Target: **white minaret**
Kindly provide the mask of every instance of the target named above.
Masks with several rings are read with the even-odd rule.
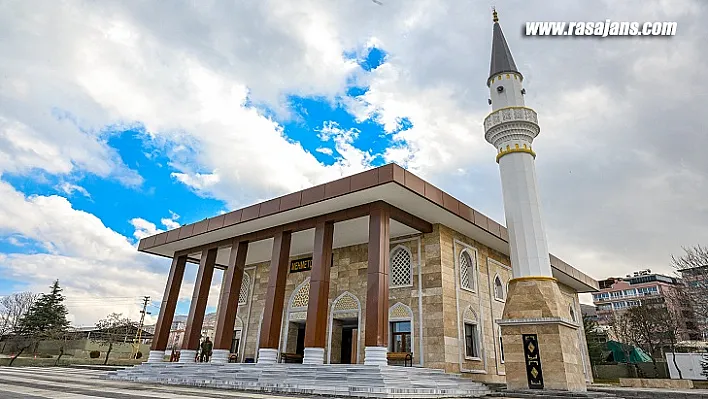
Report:
[[[541,215],[541,211],[535,167],[535,154],[532,148],[532,142],[540,131],[536,112],[524,105],[523,77],[517,68],[501,29],[496,11],[493,12],[494,24],[490,73],[487,84],[490,89],[490,103],[493,111],[484,119],[485,139],[497,149],[498,153],[496,157],[500,170],[507,228],[509,233],[510,255],[514,278],[525,277],[552,277],[547,241]]]

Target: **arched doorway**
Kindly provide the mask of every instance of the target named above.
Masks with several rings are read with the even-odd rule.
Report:
[[[301,362],[304,354],[304,340],[307,315],[307,309],[309,302],[310,278],[308,277],[299,285],[294,290],[288,303],[284,335],[284,341],[282,344],[282,352],[285,357],[284,361],[289,362]]]
[[[238,316],[236,316],[233,335],[230,350],[230,356],[236,359],[240,358],[241,350],[241,343],[242,339],[243,323],[242,319]]]
[[[328,363],[341,364],[358,364],[361,338],[361,327],[360,323],[361,317],[361,307],[360,302],[357,297],[348,292],[344,292],[333,301],[330,314],[327,359]]]

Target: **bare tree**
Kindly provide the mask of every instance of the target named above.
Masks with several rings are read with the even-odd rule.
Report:
[[[0,336],[3,336],[12,332],[16,331],[22,317],[25,315],[37,298],[37,295],[31,292],[19,292],[0,298]]]
[[[104,345],[108,345],[108,348],[104,362],[104,365],[107,364],[109,356],[115,343],[126,342],[131,337],[134,332],[135,323],[128,318],[122,317],[122,314],[116,313],[111,313],[105,318],[100,320],[96,323],[97,333],[92,335],[92,339]]]
[[[672,354],[672,358],[673,364],[679,375],[679,379],[683,379],[682,372],[676,360],[676,346],[679,336],[684,332],[685,326],[681,319],[681,315],[675,313],[675,311],[667,309],[660,309],[657,315],[657,326],[660,334],[664,336],[665,345],[668,345],[669,349]]]
[[[636,364],[633,366],[631,359],[633,348],[637,343],[639,339],[637,332],[626,312],[624,313],[614,313],[611,318],[610,323],[612,334],[619,343],[625,358],[626,365],[629,373],[634,372],[635,377],[639,376],[643,376],[643,372]]]
[[[660,327],[659,312],[660,309],[654,306],[647,305],[643,304],[632,308],[627,311],[627,316],[632,328],[635,332],[636,342],[637,346],[644,348],[650,354],[655,372],[655,377],[659,378],[659,373],[656,358],[661,356],[661,348],[665,338],[663,332]]]
[[[11,341],[9,334],[13,334],[18,332],[20,320],[25,316],[36,300],[38,296],[31,292],[16,293],[0,298],[0,338],[3,342],[2,352],[4,352],[9,340]]]
[[[672,256],[671,264],[682,276],[684,283],[683,291],[686,295],[682,299],[691,307],[693,312],[698,320],[703,321],[699,324],[700,330],[705,330],[708,319],[708,247],[699,245],[691,247],[683,247],[684,254],[680,256]],[[705,335],[706,331],[699,331]]]

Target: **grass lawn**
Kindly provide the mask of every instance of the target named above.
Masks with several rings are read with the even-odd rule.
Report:
[[[37,367],[50,367],[55,366],[56,358],[44,358],[24,357],[18,357],[12,365],[14,367],[26,367],[30,366]],[[88,365],[103,365],[104,358],[93,359],[87,358],[62,357],[56,366],[65,366],[77,364]],[[109,359],[107,365],[118,366],[130,366],[139,364],[143,362],[143,359],[136,360],[132,359]],[[0,366],[8,366],[11,358],[0,358]]]

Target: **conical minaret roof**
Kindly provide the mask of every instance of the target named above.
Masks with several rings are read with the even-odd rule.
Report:
[[[490,78],[502,72],[511,72],[520,73],[517,68],[510,50],[498,21],[497,11],[493,11],[494,20],[492,48],[489,79]]]

